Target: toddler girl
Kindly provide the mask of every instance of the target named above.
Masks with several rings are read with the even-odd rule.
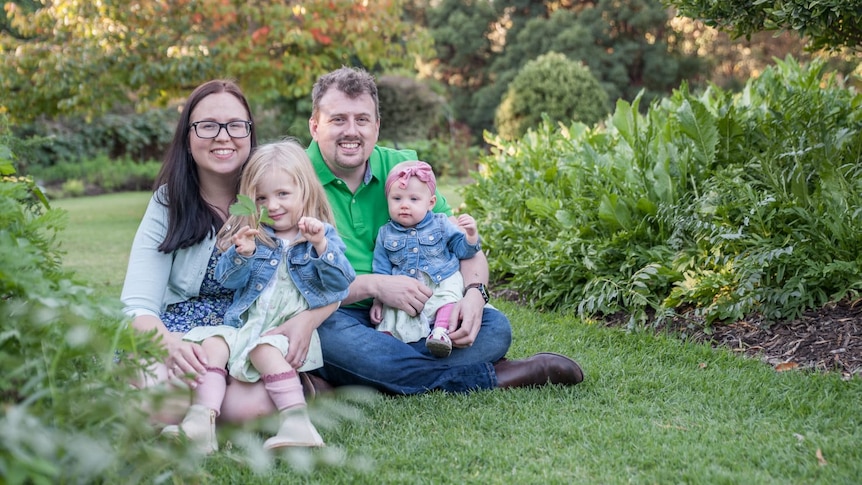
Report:
[[[232,207],[232,215],[218,235],[219,246],[223,251],[216,268],[216,277],[224,286],[235,290],[233,301],[225,314],[224,325],[192,328],[183,339],[200,343],[208,370],[195,389],[193,403],[181,424],[166,427],[162,433],[176,436],[184,433],[204,454],[218,450],[215,425],[225,393],[226,372],[236,379],[248,382],[261,380],[280,413],[281,425],[276,435],[266,440],[264,447],[269,449],[287,446],[323,447],[323,441],[308,416],[298,372],[322,367],[322,355],[315,331],[302,367],[294,370],[285,359],[290,343],[278,328],[299,312],[327,306],[334,313],[356,275],[344,254],[345,247],[331,223],[334,219],[327,199],[305,151],[297,142],[291,140],[262,146],[253,152],[243,171],[239,192],[253,200],[257,211],[266,208],[263,224],[256,228],[257,215],[238,215],[237,205]]]

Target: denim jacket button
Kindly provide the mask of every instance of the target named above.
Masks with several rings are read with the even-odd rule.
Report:
[[[418,248],[414,247],[413,249],[412,247],[412,252],[415,253],[419,252],[418,251]]]
[[[334,260],[334,255],[332,253],[328,253],[326,257],[329,262],[330,260],[330,262]]]
[[[410,269],[410,274],[415,274],[415,269]]]
[[[242,263],[242,259],[239,257],[238,257],[233,260],[234,264],[238,265]]]
[[[278,259],[273,259],[269,261],[271,266],[276,266],[278,263]]]
[[[434,236],[432,235],[430,236],[429,237],[429,241],[433,241],[434,240]]]
[[[259,283],[255,285],[256,290],[261,291],[263,289],[263,285],[260,283]]]

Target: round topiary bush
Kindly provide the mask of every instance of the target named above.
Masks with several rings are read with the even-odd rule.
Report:
[[[591,125],[605,117],[609,112],[607,94],[585,65],[568,59],[564,54],[550,52],[527,63],[518,75],[513,79],[496,112],[495,125],[499,135],[506,139],[513,140],[521,137],[527,130],[540,124],[543,112],[553,121],[571,122],[576,121]]]

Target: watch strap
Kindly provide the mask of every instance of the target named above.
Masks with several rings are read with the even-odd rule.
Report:
[[[468,285],[464,288],[463,295],[466,295],[467,291],[474,288],[478,289],[483,298],[486,304],[489,300],[489,295],[488,295],[486,286],[482,283],[473,283]]]

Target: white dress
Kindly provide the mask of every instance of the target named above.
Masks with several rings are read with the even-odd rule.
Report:
[[[377,327],[378,331],[389,333],[404,342],[409,343],[418,341],[427,337],[431,331],[436,313],[445,304],[458,302],[462,298],[463,280],[460,271],[456,271],[452,276],[444,279],[438,284],[434,283],[427,274],[421,273],[424,283],[432,289],[433,293],[426,303],[421,313],[414,317],[401,310],[385,306],[383,308],[381,323]]]
[[[228,365],[228,372],[232,377],[245,382],[257,382],[260,378],[260,374],[253,366],[249,359],[249,352],[260,344],[268,344],[280,350],[283,356],[287,354],[289,347],[289,340],[283,335],[262,335],[266,332],[281,325],[285,321],[309,308],[307,301],[302,295],[288,274],[286,261],[283,256],[275,277],[271,279],[258,298],[249,308],[245,314],[245,324],[239,328],[224,325],[195,327],[182,338],[189,341],[200,342],[212,336],[221,336],[226,342],[230,350]],[[304,365],[297,370],[302,372],[322,367],[323,363],[320,341],[316,330],[314,330]]]

